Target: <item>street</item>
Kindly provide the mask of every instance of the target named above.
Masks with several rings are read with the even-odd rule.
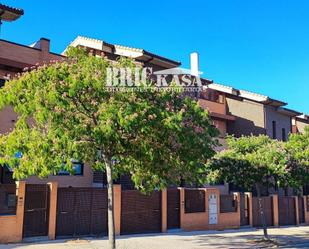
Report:
[[[252,228],[237,230],[213,231],[181,232],[177,231],[164,234],[156,234],[121,236],[117,238],[117,249],[190,249],[241,248],[309,248],[309,226],[274,228],[269,229],[269,234],[271,237],[272,243],[262,241],[262,230]],[[74,248],[87,249],[108,248],[107,237],[101,239],[97,238],[85,238],[69,240],[42,241],[36,242],[27,242],[20,244],[16,244],[0,245],[0,249],[69,249]]]

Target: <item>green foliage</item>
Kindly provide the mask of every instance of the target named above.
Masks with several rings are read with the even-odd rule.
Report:
[[[105,59],[87,55],[83,50],[73,48],[68,51],[69,59],[64,62],[57,62],[51,65],[40,67],[33,71],[24,73],[20,78],[7,82],[4,88],[0,90],[0,108],[11,105],[19,115],[19,119],[13,132],[0,136],[0,164],[8,163],[14,170],[14,178],[21,179],[33,175],[44,177],[56,173],[62,168],[72,171],[71,159],[80,160],[90,165],[94,169],[104,170],[107,163],[113,162],[114,179],[122,174],[131,174],[134,182],[139,189],[146,191],[164,187],[168,184],[179,184],[180,176],[189,183],[202,180],[201,168],[214,153],[213,147],[217,144],[215,137],[219,134],[217,130],[212,126],[207,112],[200,108],[196,102],[180,93],[163,91],[152,91],[148,90],[129,92],[111,92],[106,89],[106,68],[113,67],[129,66],[133,69],[137,66],[131,61],[123,58],[113,63]],[[21,159],[14,158],[14,154],[20,150],[23,155]]]
[[[289,152],[292,157],[300,164],[306,167],[309,167],[309,126],[305,126],[305,132],[302,134],[291,134],[287,143],[286,144],[286,148]]]
[[[286,154],[287,154],[289,158],[287,167],[286,172],[294,181],[293,185],[303,185],[309,183],[309,126],[306,126],[304,134],[291,134],[288,141],[285,145]]]
[[[306,173],[304,168],[294,160],[294,156],[289,153],[288,147],[294,147],[294,145],[285,143],[271,139],[267,136],[262,135],[258,136],[244,136],[239,138],[229,137],[227,141],[229,149],[218,154],[207,165],[207,170],[210,181],[225,181],[231,183],[249,190],[253,188],[256,183],[264,185],[268,185],[275,184],[280,187],[292,186],[293,187],[299,187],[304,183]],[[298,140],[298,136],[296,136],[290,140]],[[299,152],[299,156],[304,154]],[[301,139],[304,143],[302,145],[307,144]],[[308,158],[306,159],[308,164]]]

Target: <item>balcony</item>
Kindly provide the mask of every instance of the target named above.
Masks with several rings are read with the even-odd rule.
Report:
[[[209,111],[210,116],[214,118],[232,121],[236,120],[235,119],[235,117],[231,115],[226,114],[226,106],[225,101],[222,103],[208,100],[204,99],[199,99],[198,102],[200,106],[204,109]]]
[[[225,115],[226,113],[226,107],[225,103],[221,103],[204,99],[199,99],[198,102],[200,106],[204,109],[208,110],[210,114],[211,113],[216,113]]]

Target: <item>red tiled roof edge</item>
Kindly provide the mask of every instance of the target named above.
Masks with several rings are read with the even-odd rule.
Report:
[[[23,15],[24,13],[24,11],[25,10],[21,9],[10,7],[6,5],[4,5],[0,3],[0,8],[1,8],[8,11],[12,12],[19,15]]]

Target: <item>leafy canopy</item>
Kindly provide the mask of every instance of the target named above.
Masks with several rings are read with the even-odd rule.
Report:
[[[292,186],[293,187],[300,187],[306,180],[306,173],[305,168],[295,161],[294,156],[289,153],[288,144],[272,139],[264,135],[258,136],[245,136],[238,138],[232,137],[228,137],[227,141],[228,145],[228,150],[222,152],[216,155],[207,165],[207,170],[210,181],[225,181],[250,190],[257,184],[264,185],[275,184],[280,187]],[[291,140],[298,140],[296,137]]]
[[[213,148],[217,143],[215,138],[218,134],[217,130],[212,126],[207,111],[201,109],[192,98],[186,97],[184,93],[163,91],[152,91],[145,87],[144,91],[118,92],[107,91],[106,84],[106,69],[110,67],[129,67],[133,70],[137,67],[132,60],[122,58],[116,62],[112,62],[106,59],[88,55],[81,49],[71,48],[68,53],[69,57],[66,61],[43,66],[29,72],[24,73],[21,77],[10,81],[0,91],[0,108],[11,105],[18,114],[19,118],[13,131],[0,137],[0,164],[7,163],[14,171],[14,178],[22,179],[32,175],[43,177],[53,174],[64,168],[72,172],[72,166],[71,162],[72,158],[88,163],[94,170],[104,170],[108,163],[113,165],[114,178],[122,174],[131,174],[137,188],[146,191],[163,187],[169,184],[178,184],[181,176],[187,183],[203,181],[203,166],[214,153]],[[18,152],[22,152],[22,158],[13,157]]]
[[[286,142],[286,147],[289,152],[294,158],[298,163],[306,167],[309,167],[309,126],[306,126],[305,129],[304,133],[292,134],[289,137],[289,139],[287,143]]]

